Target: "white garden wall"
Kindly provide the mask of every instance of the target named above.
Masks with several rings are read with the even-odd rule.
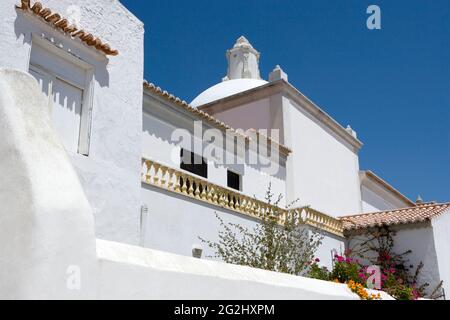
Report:
[[[142,235],[141,244],[146,247],[192,257],[192,247],[201,247],[203,251],[203,257],[213,256],[214,252],[206,245],[201,242],[199,237],[216,243],[219,239],[220,224],[216,214],[226,223],[235,223],[252,230],[259,221],[254,218],[202,202],[190,198],[151,186],[143,184],[142,193],[143,203],[148,207],[148,213],[142,220]],[[332,249],[340,253],[345,250],[345,243],[344,239],[325,232],[321,233],[325,236],[315,256],[321,260],[320,264],[331,269],[332,265]]]
[[[359,298],[348,289],[346,285],[267,271],[217,262],[179,256],[163,252],[103,241],[97,241],[97,249],[100,266],[100,280],[99,294],[101,299],[129,299],[222,300],[313,300],[354,300]],[[388,295],[383,294],[384,299],[390,299]]]
[[[433,229],[429,223],[423,223],[419,224],[413,224],[405,226],[393,227],[390,230],[395,231],[393,252],[397,254],[401,254],[409,250],[412,252],[404,257],[407,261],[406,265],[411,271],[412,276],[421,262],[425,263],[418,279],[419,284],[428,283],[431,285],[426,290],[429,294],[436,287],[441,279],[441,273],[439,268],[438,255],[446,256],[446,254],[438,253],[436,246],[436,240]],[[359,245],[369,237],[364,234],[360,234],[351,237],[348,243],[348,248],[355,250],[361,246]]]
[[[447,212],[433,219],[432,222],[433,233],[437,258],[437,262],[438,266],[440,279],[444,281],[443,286],[447,296],[447,300],[450,293],[450,212]]]

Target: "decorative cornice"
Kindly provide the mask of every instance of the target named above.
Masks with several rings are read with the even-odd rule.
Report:
[[[389,191],[395,196],[403,201],[407,203],[407,205],[413,206],[417,205],[416,204],[388,183],[371,171],[369,170],[367,171],[360,171],[361,180],[363,181],[364,178],[371,180],[377,183],[382,186]]]
[[[161,97],[171,102],[196,116],[197,117],[208,122],[208,123],[221,130],[225,131],[229,131],[235,134],[244,138],[248,141],[252,141],[252,137],[246,134],[242,134],[242,133],[214,117],[203,111],[191,106],[187,102],[160,88],[151,83],[144,81],[144,88],[151,92],[156,94]],[[290,149],[283,145],[278,143],[270,138],[258,132],[257,130],[252,129],[249,131],[256,131],[256,135],[267,139],[268,143],[278,147],[281,153],[287,156],[292,152]]]
[[[70,25],[68,20],[58,13],[54,12],[48,8],[46,8],[39,2],[35,2],[31,7],[31,0],[21,0],[21,4],[15,7],[26,12],[29,12],[41,19],[49,25],[73,38],[78,38],[82,42],[91,47],[93,47],[107,55],[115,56],[119,54],[118,50],[113,50],[108,44],[103,42],[100,38],[96,37],[84,30],[80,29],[74,25]]]
[[[220,108],[221,111],[231,109],[240,105],[263,99],[278,93],[283,92],[294,101],[298,103],[303,108],[338,136],[358,150],[363,146],[363,143],[352,135],[335,120],[292,85],[283,79],[280,79],[252,89],[238,93],[198,107],[201,110],[214,115],[214,110]]]

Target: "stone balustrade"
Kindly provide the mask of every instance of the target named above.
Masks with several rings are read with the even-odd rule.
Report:
[[[162,189],[189,197],[214,205],[256,218],[261,218],[269,214],[277,214],[282,224],[288,212],[287,208],[286,210],[267,203],[245,195],[232,189],[220,186],[210,182],[205,179],[180,169],[176,169],[148,159],[142,159],[142,182]],[[342,221],[312,209],[308,208],[299,208],[291,210],[302,210],[301,216],[305,223],[336,235],[343,236],[343,232]]]

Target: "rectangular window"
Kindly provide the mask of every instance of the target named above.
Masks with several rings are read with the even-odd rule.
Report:
[[[208,176],[208,170],[207,161],[202,157],[198,155],[184,149],[181,149],[181,155],[180,168],[184,170],[205,178],[209,177]]]
[[[90,125],[91,119],[90,101],[87,96],[89,92],[89,73],[88,66],[84,68],[67,57],[65,52],[59,53],[50,45],[33,42],[31,51],[29,71],[38,81],[42,91],[48,99],[49,106],[54,126],[59,135],[64,146],[68,152],[83,154],[87,156],[89,153]]]
[[[228,187],[236,190],[241,191],[241,175],[238,174],[229,170],[227,172],[227,185]]]

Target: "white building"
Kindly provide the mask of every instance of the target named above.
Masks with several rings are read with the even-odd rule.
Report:
[[[310,206],[306,222],[324,235],[324,243],[317,254],[326,265],[331,266],[332,250],[343,251],[347,244],[344,233],[345,225],[339,216],[389,210],[395,215],[395,210],[417,205],[372,172],[360,170],[358,153],[362,146],[354,130],[342,126],[288,82],[288,75],[277,65],[265,81],[259,70],[260,53],[242,36],[227,53],[228,69],[223,81],[199,94],[190,104],[150,83],[143,81],[144,49],[144,25],[117,1],[81,0],[47,0],[42,3],[25,0],[5,0],[0,3],[1,39],[0,67],[27,71],[36,78],[48,101],[54,125],[78,175],[95,217],[95,231],[98,238],[191,256],[194,248],[200,248],[199,236],[211,240],[218,239],[217,212],[226,222],[234,222],[250,227],[256,224],[260,213],[272,207],[263,201],[269,184],[275,194],[284,194],[281,207],[299,199],[298,206]],[[438,275],[442,279],[449,279],[450,269],[443,245],[436,245]],[[427,226],[430,237],[450,231],[450,224],[441,218],[438,228]],[[182,162],[182,155],[201,160],[194,166]],[[206,256],[209,248],[202,248]],[[263,148],[257,143],[267,143]]]

